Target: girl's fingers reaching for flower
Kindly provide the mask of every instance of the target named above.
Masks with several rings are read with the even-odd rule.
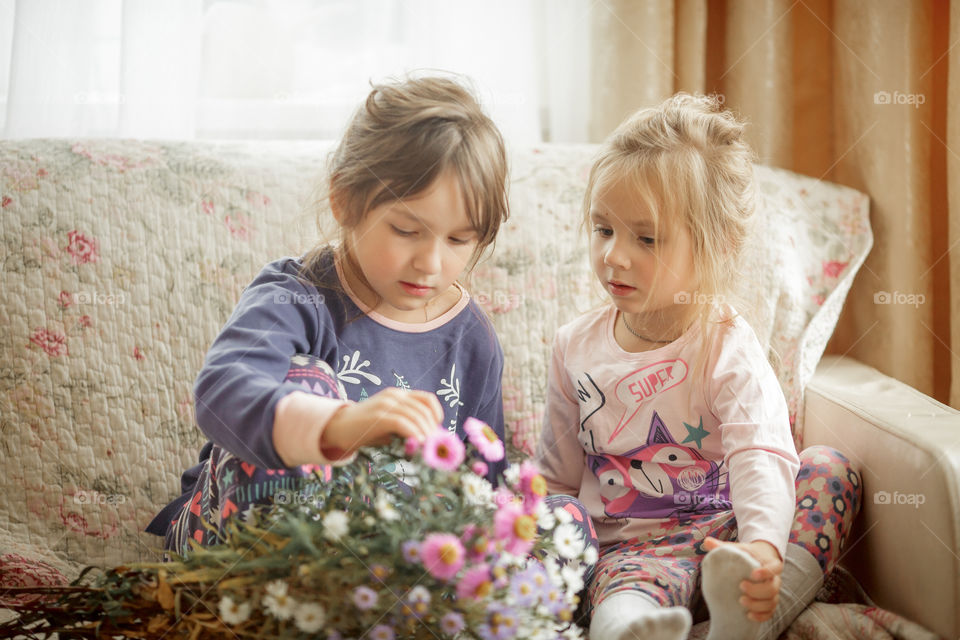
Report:
[[[415,399],[423,403],[429,410],[435,426],[440,424],[444,420],[444,415],[442,407],[436,395],[430,392],[414,390],[408,393]]]
[[[437,429],[436,425],[421,403],[412,399],[412,401],[397,403],[388,419],[388,430],[392,433],[404,438],[411,437],[421,442],[431,433]]]

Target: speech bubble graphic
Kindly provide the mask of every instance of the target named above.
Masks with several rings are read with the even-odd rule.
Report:
[[[616,396],[627,407],[607,444],[610,444],[633,418],[644,404],[653,398],[679,384],[686,379],[688,372],[688,365],[682,358],[675,358],[661,361],[634,371],[627,375],[617,382],[615,389]]]

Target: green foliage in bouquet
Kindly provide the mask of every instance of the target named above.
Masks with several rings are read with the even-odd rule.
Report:
[[[259,506],[226,521],[221,544],[203,547],[193,543],[192,550],[165,563],[141,563],[113,568],[96,577],[89,566],[71,586],[27,589],[44,597],[16,607],[20,617],[0,626],[0,637],[45,637],[56,630],[62,637],[197,638],[307,638],[391,640],[395,638],[473,638],[487,640],[506,638],[581,638],[581,630],[571,622],[586,567],[597,559],[564,509],[553,512],[545,506],[546,482],[530,462],[508,467],[502,487],[495,489],[484,478],[488,463],[503,459],[503,445],[488,426],[471,418],[466,425],[469,436],[467,447],[454,434],[439,428],[421,447],[410,441],[378,450],[362,450],[354,462],[334,469],[330,481],[317,474],[299,490],[276,494],[272,505]]]

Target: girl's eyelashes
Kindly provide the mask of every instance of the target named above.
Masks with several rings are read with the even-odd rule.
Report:
[[[419,233],[415,230],[407,230],[390,223],[390,227],[394,233],[401,237],[412,237]],[[472,240],[472,238],[465,238],[450,236],[447,241],[454,245],[461,246],[469,244]]]
[[[611,237],[613,232],[611,228],[599,224],[595,224],[593,228],[593,232],[602,237]]]
[[[612,237],[613,233],[613,229],[601,224],[595,224],[593,228],[593,232],[602,237],[607,238]],[[641,245],[651,247],[656,244],[655,238],[641,235],[637,235],[636,238]]]

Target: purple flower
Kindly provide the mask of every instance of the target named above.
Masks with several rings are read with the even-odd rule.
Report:
[[[449,612],[442,617],[440,621],[441,630],[448,635],[452,636],[462,631],[465,627],[463,616],[459,613],[455,612]]]
[[[373,590],[365,586],[359,586],[354,590],[353,597],[353,601],[356,607],[364,612],[376,606],[378,599],[378,594]]]
[[[403,543],[401,547],[402,555],[407,562],[413,564],[419,564],[421,561],[421,544],[417,541],[410,540]]]
[[[395,634],[391,626],[383,625],[377,625],[369,632],[368,637],[372,640],[394,640]]]
[[[479,626],[477,631],[484,640],[507,640],[515,637],[518,625],[516,613],[504,604],[494,603],[488,607],[487,614],[487,621]]]

